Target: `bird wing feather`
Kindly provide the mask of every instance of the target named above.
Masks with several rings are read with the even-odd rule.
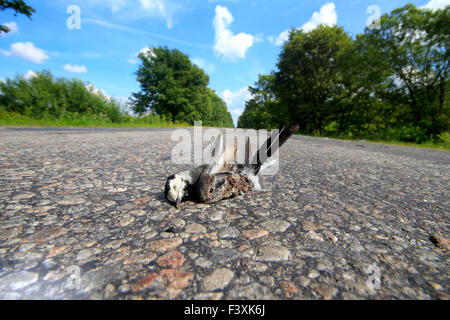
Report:
[[[236,139],[233,144],[227,144],[224,150],[221,148],[218,149],[223,152],[219,156],[217,161],[211,164],[209,174],[213,175],[222,174],[229,174],[233,172],[238,150],[238,143]],[[222,146],[222,144],[218,142],[217,146]]]

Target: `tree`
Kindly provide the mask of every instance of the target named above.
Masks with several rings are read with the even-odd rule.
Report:
[[[208,88],[209,78],[204,71],[190,61],[189,57],[178,50],[170,50],[166,47],[158,47],[143,52],[139,56],[142,63],[137,72],[137,80],[140,84],[141,92],[133,93],[131,99],[134,112],[141,114],[150,111],[172,121],[187,122],[191,124],[198,120],[202,120],[206,125],[221,125],[232,126],[231,116],[228,112],[225,104],[213,91]]]
[[[225,102],[211,89],[207,88],[208,95],[209,101],[212,105],[210,116],[205,120],[204,124],[208,126],[229,127],[234,127],[233,119],[230,112],[229,113]]]
[[[373,72],[385,72],[384,90],[379,92],[378,96],[404,106],[403,113],[403,120],[411,126],[426,128],[429,134],[437,134],[448,129],[449,115],[449,110],[445,108],[446,94],[446,89],[450,68],[449,52],[450,40],[450,6],[444,9],[438,10],[420,9],[410,4],[384,15],[381,19],[381,28],[367,29],[364,35],[359,39],[366,44],[369,59],[375,60]]]
[[[238,127],[242,128],[269,129],[274,128],[278,128],[286,122],[289,118],[286,113],[282,109],[276,98],[273,88],[275,79],[273,74],[269,75],[260,75],[258,80],[253,87],[248,87],[252,97],[246,104],[245,110],[238,120]]]
[[[293,122],[300,123],[302,130],[310,133],[316,130],[320,133],[326,124],[327,117],[333,113],[333,109],[345,96],[345,89],[342,82],[346,69],[347,50],[351,47],[352,41],[349,35],[341,27],[331,27],[322,25],[310,32],[306,33],[301,30],[292,29],[289,40],[282,49],[277,66],[279,71],[275,73],[275,92],[281,104],[286,106]]]
[[[30,20],[32,15],[35,11],[36,10],[26,4],[23,0],[0,0],[0,11],[3,11],[7,9],[11,9],[15,11],[15,15],[17,16],[17,14],[22,14],[26,15]],[[0,25],[0,36],[2,33],[6,33],[10,31],[6,25]]]

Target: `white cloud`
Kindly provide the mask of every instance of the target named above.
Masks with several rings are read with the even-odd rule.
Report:
[[[272,44],[279,46],[283,45],[289,38],[289,36],[290,30],[285,30],[277,37],[269,36],[268,39]]]
[[[19,33],[19,28],[16,22],[8,22],[6,23],[2,23],[3,26],[5,26],[9,29],[8,33],[1,33],[0,37],[10,36],[11,35]]]
[[[35,47],[32,42],[19,42],[12,44],[9,51],[4,50],[0,49],[0,51],[4,56],[18,57],[25,60],[40,64],[49,58],[44,50]]]
[[[127,59],[127,62],[131,64],[135,65],[139,63],[138,57],[141,53],[142,54],[152,57],[151,58],[157,57],[156,56],[153,51],[153,49],[147,46],[143,48],[137,53],[133,54],[133,56],[132,57]]]
[[[27,73],[22,75],[22,78],[26,80],[30,80],[32,78],[37,76],[37,75],[34,71],[30,70],[28,70]]]
[[[138,54],[142,54],[148,57],[149,55],[151,58],[155,58],[156,57],[155,53],[154,53],[152,48],[150,48],[147,46],[143,48],[142,48]]]
[[[236,109],[243,109],[244,106],[245,108],[245,102],[251,99],[251,94],[248,89],[248,87],[244,87],[234,92],[232,91],[227,89],[221,93],[222,98],[223,98],[227,105],[231,110]]]
[[[431,0],[424,6],[420,8],[422,8],[433,9],[431,10],[443,9],[447,6],[450,5],[450,0]]]
[[[235,110],[231,110],[231,113],[236,116],[238,116],[238,117],[242,115],[244,111],[244,109],[233,109]]]
[[[92,93],[96,95],[105,97],[106,98],[109,100],[111,99],[106,93],[104,90],[101,90],[95,87],[93,84],[89,83],[86,86],[85,84],[86,89]]]
[[[87,68],[83,65],[75,65],[67,64],[63,66],[63,69],[69,72],[74,73],[86,73],[88,72]]]
[[[214,51],[226,60],[234,61],[239,58],[241,59],[245,58],[247,50],[252,47],[255,39],[252,35],[244,33],[240,33],[235,36],[229,28],[234,19],[227,7],[217,6],[215,10],[215,15],[213,23],[215,34],[215,38]]]
[[[223,91],[220,95],[227,105],[227,106],[233,117],[235,124],[236,124],[239,117],[244,112],[246,102],[251,99],[252,96],[248,89],[248,87],[244,87],[236,91],[227,90]]]
[[[322,24],[329,26],[335,26],[337,23],[337,17],[336,7],[334,3],[330,2],[321,7],[320,11],[314,13],[309,21],[303,25],[301,29],[305,32],[309,32],[313,30]]]
[[[167,1],[163,0],[140,0],[141,8],[146,12],[149,14],[163,17],[166,21],[167,26],[170,30],[172,27],[174,22],[172,16],[172,14],[168,8],[168,4]]]
[[[210,74],[214,72],[215,70],[215,65],[212,63],[206,61],[206,60],[197,57],[192,59],[192,63],[193,63],[202,69],[208,74]]]
[[[329,26],[333,26],[337,25],[337,21],[338,17],[335,4],[331,2],[322,6],[319,12],[314,12],[310,20],[304,24],[301,28],[304,32],[309,32],[313,30],[322,24]],[[290,30],[288,29],[279,34],[276,38],[272,36],[268,37],[269,42],[273,43],[275,45],[279,46],[283,45],[287,40],[288,42]]]

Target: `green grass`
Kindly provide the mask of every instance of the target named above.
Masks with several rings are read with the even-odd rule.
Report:
[[[402,146],[418,148],[423,148],[439,150],[443,150],[450,151],[450,143],[446,142],[438,142],[428,141],[420,144],[416,143],[407,142],[399,141],[385,141],[377,139],[356,139],[347,137],[337,136],[339,137],[333,136],[324,136],[310,135],[306,135],[307,136],[321,138],[327,138],[347,141],[360,142],[364,142],[376,144],[393,145],[398,146]],[[306,134],[299,134],[304,135]]]
[[[356,139],[337,137],[330,137],[328,138],[349,141],[358,142],[362,142],[376,144],[380,144],[398,146],[403,146],[417,148],[424,148],[440,150],[445,150],[450,151],[450,145],[443,143],[436,143],[429,141],[422,143],[418,144],[418,143],[405,142],[401,141],[386,141],[374,139],[375,140],[367,139]]]
[[[443,150],[450,151],[450,145],[442,142],[443,143],[436,143],[429,141],[420,144],[407,142],[397,141],[385,141],[373,140],[369,140],[366,142],[377,144],[384,144],[389,145],[404,146],[418,148],[426,148],[430,149]]]
[[[37,119],[27,116],[0,110],[0,126],[11,126],[34,127],[92,127],[119,128],[124,127],[128,128],[139,127],[188,127],[188,123],[174,123],[163,120],[156,116],[147,116],[139,118],[128,118],[126,122],[116,123],[102,119],[93,119],[81,116],[73,116],[62,119],[57,119],[47,118]]]

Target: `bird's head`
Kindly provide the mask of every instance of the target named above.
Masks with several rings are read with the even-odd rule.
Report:
[[[165,193],[166,199],[170,202],[174,204],[178,207],[183,199],[187,196],[187,191],[188,185],[187,181],[183,179],[180,175],[176,175],[169,176],[166,182],[165,189]]]

